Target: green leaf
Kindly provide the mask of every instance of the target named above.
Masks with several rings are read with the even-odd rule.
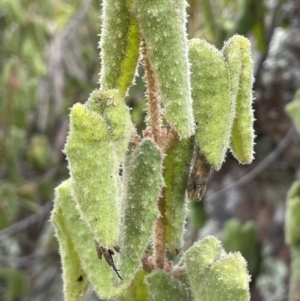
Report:
[[[222,50],[222,52],[224,56],[227,63],[229,74],[230,81],[231,99],[232,102],[234,107],[234,114],[235,116],[236,104],[239,91],[240,79],[242,70],[241,49],[240,44],[240,40],[241,36],[237,35],[235,35],[226,41]]]
[[[164,173],[164,177],[166,185],[165,192],[165,218],[166,222],[165,226],[166,236],[166,243],[169,250],[172,254],[177,254],[183,246],[183,237],[184,227],[187,211],[187,203],[186,205],[187,198],[186,191],[191,161],[193,153],[194,141],[192,138],[179,140],[176,136],[167,150],[167,154],[164,163],[165,168]]]
[[[123,280],[115,279],[117,283],[127,283],[133,279],[134,275],[140,267],[141,263],[142,254],[150,241],[152,234],[153,227],[155,219],[159,217],[159,212],[156,203],[160,195],[164,182],[162,176],[162,168],[163,154],[152,139],[146,137],[132,152],[127,160],[124,172],[124,182],[125,196],[122,205],[122,215],[123,217],[120,228],[120,247],[121,251],[116,260],[117,265],[120,269]]]
[[[208,301],[212,300],[217,301],[246,301],[250,300],[249,287],[250,278],[247,271],[245,258],[244,259],[239,252],[226,255],[225,251],[222,248],[220,241],[213,237],[209,236],[197,243],[188,250],[186,252],[184,258],[188,275],[193,293],[196,301]]]
[[[300,134],[300,90],[297,91],[297,92],[294,100],[286,105],[285,110],[288,114],[289,116],[292,120],[299,134]]]
[[[95,239],[104,247],[112,248],[117,243],[118,233],[118,227],[120,216],[120,210],[119,206],[120,200],[119,185],[120,187],[119,170],[119,166],[116,164],[117,160],[110,137],[109,128],[104,118],[99,114],[92,111],[80,104],[75,104],[71,111],[70,131],[65,148],[68,159],[71,179],[72,193],[77,204],[81,217],[89,226],[94,235]]]
[[[61,208],[66,230],[69,234],[73,243],[75,250],[79,257],[83,269],[87,276],[90,283],[92,284],[95,291],[99,297],[104,299],[113,297],[117,295],[121,292],[121,288],[116,288],[112,286],[111,281],[113,273],[111,268],[105,260],[100,260],[97,255],[94,242],[94,238],[87,225],[81,219],[78,212],[75,207],[75,202],[72,198],[71,193],[71,187],[70,180],[64,182],[55,189],[55,202],[59,208]]]
[[[294,246],[300,247],[300,233],[299,229],[300,213],[300,181],[298,181],[293,184],[288,193],[287,200],[287,206],[285,222],[285,239],[287,244]]]
[[[185,261],[188,276],[191,286],[193,292],[197,300],[201,300],[200,297],[203,284],[205,277],[205,273],[207,268],[215,261],[225,254],[225,252],[221,246],[221,242],[214,237],[208,236],[195,244],[187,250],[184,256],[184,263]]]
[[[136,273],[134,278],[130,285],[122,294],[122,295],[117,298],[118,301],[148,301],[148,295],[147,288],[144,282],[145,276],[147,273],[143,270],[141,270]]]
[[[76,201],[83,220],[87,223],[94,234],[95,238],[102,247],[112,248],[117,243],[118,233],[118,228],[120,220],[120,207],[122,196],[122,188],[121,179],[119,173],[120,166],[123,162],[133,128],[128,108],[117,90],[110,90],[103,92],[95,90],[90,96],[85,106],[78,104],[71,109],[71,116],[70,133],[66,145],[66,152],[68,159],[72,185],[72,192]]]
[[[112,1],[108,0],[103,0],[103,12],[102,17],[103,21],[102,25],[101,38],[99,45],[101,50],[101,61],[100,86],[101,90],[114,89],[118,88],[122,96],[125,96],[134,79],[139,57],[139,46],[140,42],[138,24],[134,17],[130,12],[127,6],[128,1],[122,0],[116,0]]]
[[[300,181],[295,181],[292,185],[288,191],[287,195],[287,199],[293,199],[291,198],[299,197],[300,195]]]
[[[191,301],[192,299],[189,293],[188,288],[184,283],[161,270],[155,270],[150,274],[145,277],[145,281],[147,286],[148,292],[148,300],[151,301],[171,300],[174,301]]]
[[[228,255],[214,262],[207,272],[205,276],[205,280],[203,284],[203,294],[201,300],[198,295],[198,300],[231,301],[249,301],[250,299],[249,286],[250,278],[247,272],[247,265],[245,259],[237,252]]]
[[[188,56],[188,51],[186,31],[186,0],[178,0],[175,4],[173,0],[156,1],[140,0],[132,0],[132,9],[139,24],[140,30],[145,41],[147,49],[147,54],[150,61],[162,100],[164,107],[164,117],[174,128],[178,133],[181,138],[189,138],[194,132],[194,119],[192,109]]]
[[[232,152],[235,158],[242,164],[249,164],[252,162],[254,153],[254,136],[253,123],[254,119],[252,106],[253,98],[252,94],[253,76],[253,62],[251,56],[251,46],[249,41],[247,38],[236,35],[225,44],[223,51],[229,68],[230,79],[232,88],[232,99],[236,98],[236,103],[235,118],[232,127],[230,146]]]
[[[127,149],[131,134],[133,133],[134,128],[131,119],[130,113],[128,108],[120,94],[117,90],[112,90],[104,91],[94,90],[91,94],[86,104],[87,107],[93,111],[100,114],[104,118],[109,130],[110,138],[113,144],[113,149],[112,151],[116,152],[116,160],[118,160],[116,164],[119,165],[123,162],[125,153]]]
[[[291,255],[292,259],[291,264],[291,273],[289,289],[289,296],[288,300],[291,301],[296,301],[299,295],[300,270],[300,249],[299,245],[296,247],[292,247],[291,250]]]
[[[235,109],[231,99],[228,69],[223,55],[212,45],[203,40],[197,39],[192,39],[189,45],[189,56],[191,64],[191,77],[193,105],[196,124],[196,137],[201,150],[210,164],[217,170],[219,170],[224,160],[227,149],[229,145],[231,130]]]
[[[56,234],[59,244],[59,248],[60,252],[63,275],[64,297],[66,301],[78,301],[82,300],[88,288],[89,284],[87,277],[85,273],[82,268],[79,257],[76,251],[75,251],[73,242],[70,235],[66,229],[65,222],[59,202],[56,202],[53,210],[51,216],[51,221],[55,226]]]

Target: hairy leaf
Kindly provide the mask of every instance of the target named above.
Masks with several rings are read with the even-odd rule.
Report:
[[[223,249],[219,240],[211,236],[209,236],[192,246],[186,253],[184,259],[192,290],[196,301],[208,301],[212,300],[217,301],[230,301],[234,300],[241,301],[246,301],[250,300],[249,287],[250,278],[247,271],[245,259],[241,255],[240,253],[232,253],[227,255]]]
[[[158,0],[153,1],[143,0],[132,0],[132,9],[138,21],[141,32],[146,44],[148,57],[157,80],[159,90],[165,108],[164,115],[167,120],[174,128],[182,138],[190,137],[194,132],[194,119],[192,111],[192,104],[190,86],[190,80],[188,58],[188,51],[186,31],[186,0],[180,0],[176,1],[170,0],[166,0],[162,1]]]
[[[227,149],[229,145],[231,130],[234,114],[234,105],[231,100],[229,74],[227,66],[223,55],[213,46],[203,40],[197,39],[192,39],[189,45],[189,55],[191,63],[191,77],[193,105],[196,124],[196,137],[201,150],[210,164],[217,170],[220,168],[224,160]]]
[[[122,283],[127,283],[132,280],[136,271],[140,268],[142,255],[150,240],[155,219],[160,215],[156,204],[164,184],[162,176],[162,164],[163,156],[161,151],[156,145],[152,139],[145,138],[130,155],[124,171],[124,183],[125,195],[122,206],[122,221],[120,229],[120,247],[121,251],[117,260],[117,264],[120,268],[123,280]]]
[[[56,234],[59,244],[63,276],[64,295],[65,301],[78,301],[82,300],[89,286],[89,282],[85,273],[82,268],[80,260],[78,255],[74,248],[74,245],[70,235],[67,231],[64,218],[60,207],[59,202],[56,201],[55,206],[52,212],[51,216],[51,220],[55,227]]]
[[[147,285],[148,291],[148,300],[151,301],[172,300],[173,301],[191,301],[192,299],[186,286],[185,283],[180,281],[181,280],[176,279],[169,274],[167,274],[162,270],[154,270],[151,274],[147,275],[145,280]]]
[[[298,246],[300,249],[300,233],[299,229],[300,213],[300,181],[298,181],[293,184],[288,193],[287,202],[287,206],[285,222],[285,237],[286,243],[293,246]]]
[[[95,237],[98,242],[105,247],[112,248],[117,242],[120,214],[119,209],[120,197],[118,189],[120,185],[119,182],[119,167],[116,163],[116,157],[110,137],[109,128],[104,118],[99,114],[92,111],[80,104],[75,104],[71,111],[71,117],[70,130],[65,149],[69,163],[72,189],[72,193],[77,204],[82,218],[89,226]]]
[[[236,94],[236,104],[235,117],[232,128],[230,146],[232,152],[235,158],[242,164],[249,164],[252,162],[254,153],[254,138],[253,123],[254,119],[252,105],[253,98],[252,94],[253,76],[253,62],[251,56],[250,42],[247,38],[236,35],[226,43],[223,50],[229,69],[232,91],[232,99],[234,99]],[[241,64],[240,68],[238,61]],[[239,73],[239,79],[237,76]]]
[[[186,191],[191,161],[193,153],[194,140],[190,138],[180,140],[176,137],[170,146],[167,151],[167,155],[164,161],[165,170],[164,171],[164,178],[166,183],[165,196],[165,217],[166,223],[165,227],[166,235],[166,243],[168,248],[171,253],[176,254],[179,252],[183,244],[183,236],[185,220],[187,212],[187,203],[186,205],[187,198]]]
[[[102,20],[103,18],[101,37],[99,45],[101,50],[100,52],[101,60],[100,86],[101,90],[114,89],[119,89],[122,96],[125,96],[133,81],[135,75],[139,57],[139,45],[140,41],[137,21],[130,12],[127,6],[128,1],[124,0],[116,0],[112,1],[108,0],[103,0],[103,9]]]
[[[116,288],[112,286],[111,281],[113,274],[113,272],[111,268],[105,260],[100,260],[95,249],[94,238],[88,227],[81,219],[78,212],[75,207],[75,202],[72,198],[71,191],[71,184],[69,179],[56,188],[56,193],[55,202],[59,208],[61,208],[66,230],[69,234],[73,243],[75,250],[79,257],[83,269],[87,276],[90,283],[92,284],[95,291],[99,297],[104,299],[113,297],[117,295],[121,292],[122,288]]]

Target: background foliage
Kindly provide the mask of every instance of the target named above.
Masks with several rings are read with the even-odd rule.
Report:
[[[100,66],[97,47],[100,30],[100,17],[101,3],[96,0],[49,0],[41,1],[1,0],[0,5],[0,235],[0,296],[3,301],[25,300],[62,300],[60,261],[57,252],[57,244],[52,227],[48,221],[53,199],[53,188],[68,176],[65,159],[61,151],[65,140],[68,122],[68,109],[73,103],[85,101],[91,91],[96,88]],[[188,29],[189,37],[203,37],[221,49],[225,39],[236,33],[247,35],[252,41],[255,64],[255,109],[256,153],[254,163],[249,166],[241,166],[228,154],[227,159],[221,170],[210,177],[206,194],[201,203],[191,204],[189,220],[186,235],[186,248],[209,233],[221,238],[227,251],[240,250],[249,263],[248,267],[253,279],[251,285],[251,300],[276,301],[287,300],[290,265],[290,250],[284,243],[284,225],[286,193],[293,181],[300,177],[300,141],[284,108],[294,97],[296,90],[300,88],[300,4],[299,0],[275,1],[241,0],[190,0]],[[141,79],[137,78],[135,86],[131,90],[127,102],[133,109],[133,119],[140,132],[144,126],[144,87]],[[90,291],[85,300],[98,300]],[[140,68],[140,77],[144,73]]]

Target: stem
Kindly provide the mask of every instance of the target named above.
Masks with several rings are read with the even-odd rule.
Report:
[[[150,128],[151,133],[156,143],[162,148],[164,144],[163,142],[161,112],[160,98],[159,91],[155,76],[149,60],[147,56],[147,49],[146,44],[144,40],[142,40],[142,56],[143,54],[145,73],[144,80],[147,86],[147,90],[146,93],[148,101],[148,112],[147,121]],[[163,269],[165,260],[165,203],[164,188],[162,194],[158,201],[158,208],[160,212],[161,216],[155,221],[154,230],[154,263],[157,268]]]
[[[150,62],[147,56],[147,49],[145,41],[143,39],[142,46],[142,56],[143,54],[145,73],[144,80],[147,86],[146,94],[148,101],[148,112],[147,121],[150,127],[151,132],[155,141],[161,147],[161,130],[162,126],[161,113],[160,98],[159,91],[156,80],[155,75]]]

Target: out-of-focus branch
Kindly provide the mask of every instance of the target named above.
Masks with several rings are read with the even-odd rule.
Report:
[[[3,266],[17,266],[18,268],[31,266],[33,264],[37,261],[42,260],[46,257],[49,258],[49,256],[56,256],[57,254],[57,252],[46,252],[48,253],[40,254],[36,254],[25,256],[18,257],[12,256],[1,256],[0,254],[0,264]]]
[[[255,65],[256,65],[256,68],[254,74],[255,81],[254,84],[254,90],[255,90],[259,87],[261,74],[263,69],[263,65],[268,55],[270,47],[270,45],[274,32],[275,29],[278,23],[278,16],[280,11],[281,5],[281,1],[279,0],[275,6],[273,11],[269,28],[267,32],[267,42],[266,51],[263,53],[261,55],[257,61]]]
[[[28,228],[30,226],[38,222],[44,218],[46,217],[46,216],[50,211],[52,207],[52,202],[47,202],[38,212],[27,217],[19,221],[0,231],[0,240],[2,240],[9,236],[13,235]]]
[[[251,171],[241,178],[233,183],[214,193],[206,197],[206,201],[211,202],[215,200],[220,196],[230,190],[234,188],[237,188],[242,186],[254,179],[256,177],[272,163],[283,151],[290,143],[295,133],[295,131],[294,127],[292,127],[285,136],[282,140],[272,152],[268,154],[268,156],[259,164]]]

